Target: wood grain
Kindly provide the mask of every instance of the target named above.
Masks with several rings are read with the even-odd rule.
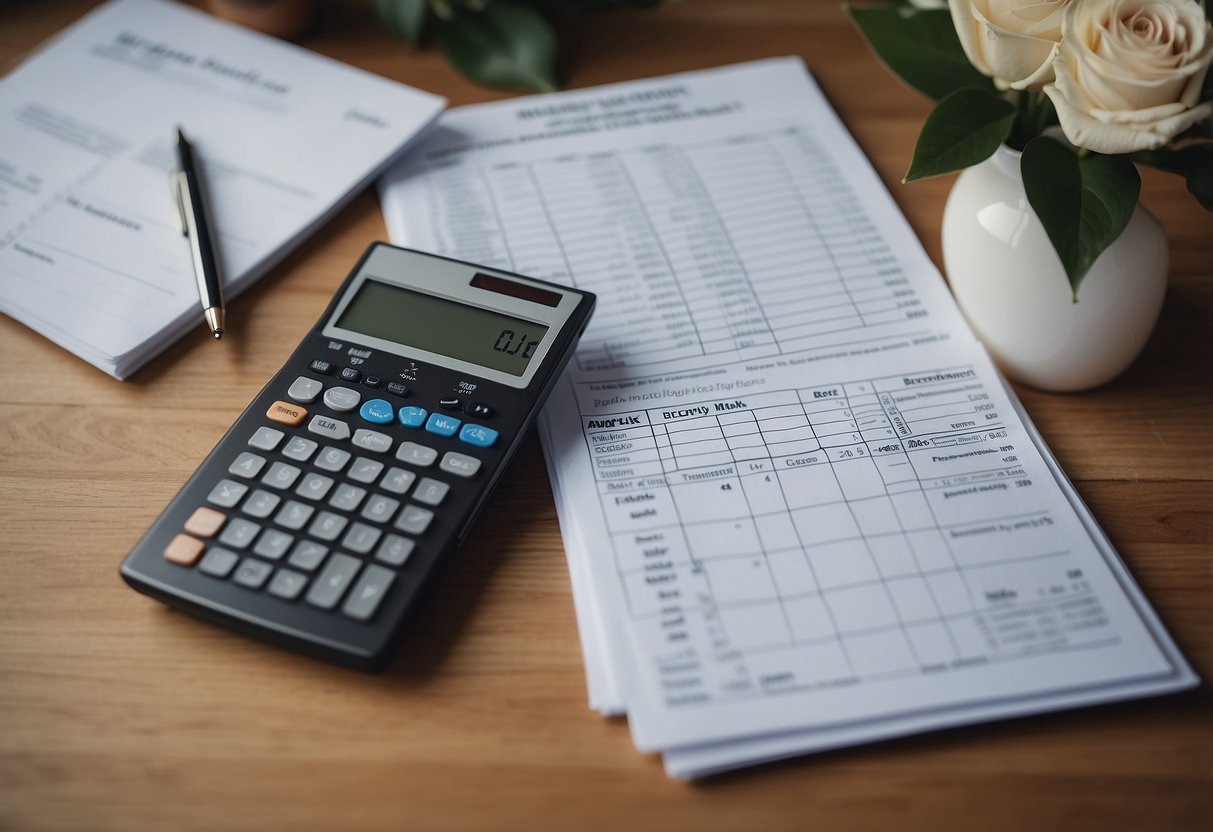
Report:
[[[634,751],[623,720],[605,720],[588,711],[567,573],[538,443],[529,437],[510,477],[519,487],[501,493],[424,608],[387,672],[373,677],[344,671],[247,640],[166,609],[128,590],[117,577],[118,562],[240,410],[311,325],[357,254],[385,233],[374,195],[365,194],[230,308],[230,336],[216,346],[200,327],[125,384],[116,382],[5,317],[0,324],[0,829],[656,829],[1213,829],[1213,721],[1207,692],[951,731],[767,766],[690,785],[667,780],[657,759]],[[1148,174],[1143,198],[1169,231],[1172,270],[1162,322],[1141,359],[1123,378],[1095,392],[1070,397],[1020,390],[1027,408],[1199,673],[1213,674],[1213,348],[1213,224],[1175,179]],[[829,0],[695,0],[599,17],[566,33],[566,83],[584,86],[783,54],[801,54],[937,262],[940,215],[951,179],[899,185],[928,104],[887,77]],[[363,2],[326,3],[306,47],[387,76],[445,94],[454,105],[505,97],[460,80],[433,49],[413,55],[383,32]],[[10,65],[93,3],[17,1],[0,7],[0,69]]]

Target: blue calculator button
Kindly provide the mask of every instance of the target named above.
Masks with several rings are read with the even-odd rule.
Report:
[[[381,399],[372,399],[365,402],[361,407],[359,412],[362,419],[375,424],[388,424],[394,421],[395,415],[394,407],[388,401]]]
[[[456,432],[461,424],[460,420],[442,414],[434,413],[429,418],[425,425],[425,431],[437,435],[447,437],[453,436]]]
[[[498,431],[484,426],[469,423],[463,426],[458,437],[461,441],[479,448],[486,448],[492,446],[498,438]]]
[[[429,414],[425,408],[413,406],[404,406],[399,409],[398,414],[399,421],[403,426],[411,428],[419,428],[423,426]]]

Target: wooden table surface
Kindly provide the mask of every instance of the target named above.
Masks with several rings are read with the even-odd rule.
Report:
[[[230,308],[231,332],[213,344],[200,327],[126,383],[117,382],[4,316],[0,324],[0,829],[593,829],[1020,829],[1024,828],[1213,829],[1213,722],[1208,691],[946,732],[775,764],[692,784],[667,780],[657,758],[634,751],[624,722],[589,712],[567,573],[538,442],[528,437],[510,477],[518,486],[498,495],[382,675],[361,675],[276,649],[178,614],[128,589],[118,578],[118,563],[225,429],[312,324],[360,251],[386,234],[376,199],[367,192]],[[1199,674],[1213,677],[1213,425],[1210,322],[1213,318],[1213,222],[1174,178],[1147,175],[1144,199],[1170,233],[1172,274],[1161,322],[1145,353],[1124,377],[1096,392],[1065,396],[1021,390],[1027,408]],[[567,33],[568,85],[577,87],[788,53],[802,55],[936,260],[947,178],[900,186],[927,103],[886,76],[830,0],[688,0],[648,12],[614,12]],[[383,32],[363,4],[329,3],[306,47],[445,96],[455,105],[503,97],[459,79],[434,49],[414,56]],[[25,1],[0,5],[0,68],[5,68],[92,3]]]

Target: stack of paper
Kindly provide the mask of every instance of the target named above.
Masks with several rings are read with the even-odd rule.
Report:
[[[1177,690],[1197,680],[963,322],[937,273],[866,161],[797,59],[780,59],[615,86],[457,109],[444,115],[434,136],[381,182],[381,194],[393,237],[414,247],[560,281],[599,293],[598,310],[540,424],[569,561],[593,708],[626,714],[637,747],[662,753],[672,776],[698,776],[754,762],[953,725]]]
[[[174,167],[174,130],[180,125],[194,143],[208,190],[226,296],[229,300],[263,274],[374,177],[444,108],[443,100],[217,20],[185,6],[154,0],[114,0],[83,18],[0,83],[0,309],[119,379],[128,375],[190,328],[204,326],[187,240],[181,235],[168,181]]]

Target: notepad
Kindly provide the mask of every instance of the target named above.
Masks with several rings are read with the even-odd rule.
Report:
[[[352,68],[297,47],[219,21],[190,7],[157,0],[112,0],[80,19],[0,82],[0,309],[115,377],[125,378],[202,319],[187,241],[180,232],[168,182],[174,166],[173,136],[179,124],[194,142],[208,190],[226,296],[230,300],[269,269],[375,177],[444,107],[443,99]],[[232,330],[244,325],[238,305],[229,316]]]
[[[661,752],[671,776],[695,777],[767,760],[951,726],[1184,689],[1196,678],[965,322],[908,225],[798,59],[774,59],[701,72],[451,110],[423,146],[380,181],[391,236],[403,244],[575,285],[599,294],[598,310],[539,425],[565,541],[592,708],[626,715],[638,749]]]

